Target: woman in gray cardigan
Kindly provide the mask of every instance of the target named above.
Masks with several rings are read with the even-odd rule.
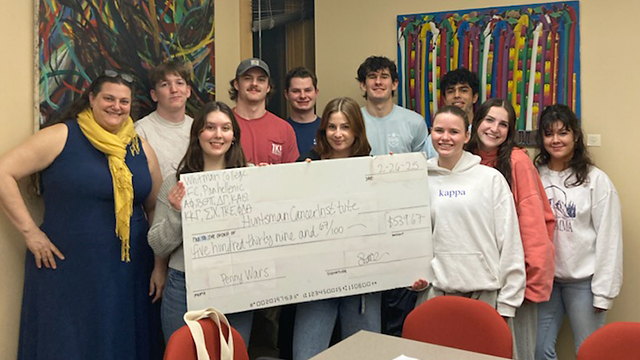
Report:
[[[183,316],[187,309],[184,255],[182,240],[181,202],[185,194],[185,185],[179,181],[180,175],[195,172],[220,170],[247,166],[244,154],[240,144],[240,129],[232,110],[223,102],[211,102],[206,104],[195,118],[191,128],[189,144],[185,155],[178,166],[177,172],[166,177],[159,192],[154,220],[148,235],[148,242],[157,256],[170,259],[166,284],[164,290],[161,311],[162,328],[166,342],[177,329],[184,325]],[[248,311],[229,315],[230,324],[240,333],[245,343],[248,344],[252,325],[253,312]]]

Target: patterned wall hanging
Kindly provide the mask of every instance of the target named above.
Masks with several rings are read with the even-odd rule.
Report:
[[[432,115],[442,104],[440,78],[449,71],[462,66],[476,73],[480,79],[479,104],[490,98],[504,98],[512,102],[516,111],[519,143],[533,145],[533,131],[536,127],[539,112],[547,105],[558,103],[568,104],[580,118],[580,62],[579,3],[575,1],[513,6],[419,14],[397,16],[398,61],[400,80],[398,101],[400,105],[422,114],[430,127]]]
[[[191,79],[192,95],[187,106],[187,112],[192,114],[200,105],[214,98],[214,0],[145,0],[141,1],[119,0],[35,0],[38,19],[37,59],[39,92],[38,99],[39,118],[37,123],[41,123],[53,113],[62,109],[80,96],[90,83],[107,68],[134,75],[137,90],[134,115],[142,116],[154,110],[155,106],[149,95],[150,86],[147,74],[149,69],[169,59],[177,59],[191,66],[193,74]]]

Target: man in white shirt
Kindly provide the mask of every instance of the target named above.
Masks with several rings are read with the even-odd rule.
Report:
[[[194,119],[186,114],[186,103],[191,94],[191,88],[187,81],[190,77],[190,72],[188,67],[177,61],[169,61],[151,69],[149,75],[150,82],[153,87],[150,91],[151,99],[157,103],[157,109],[134,124],[137,133],[148,142],[155,151],[158,159],[163,179],[174,174],[187,149],[190,136],[190,129]],[[171,294],[180,293],[180,285],[168,278],[164,283],[164,288],[157,291]],[[156,256],[156,266],[167,266],[168,258],[164,259]],[[161,302],[161,312],[165,311],[166,302]],[[168,328],[163,328],[163,332],[168,332]],[[167,336],[164,341],[169,341]]]
[[[186,152],[188,145],[191,126],[194,120],[186,114],[186,103],[191,94],[191,88],[188,82],[190,71],[184,64],[176,61],[171,61],[154,67],[149,74],[150,81],[153,87],[150,91],[151,99],[157,103],[157,109],[153,112],[135,123],[135,129],[140,136],[146,139],[156,152],[160,166],[163,178],[175,172],[179,163]]]

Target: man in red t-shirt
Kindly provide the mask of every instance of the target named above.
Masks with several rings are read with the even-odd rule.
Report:
[[[236,102],[236,106],[233,110],[239,124],[241,132],[241,144],[247,161],[256,165],[288,163],[295,162],[299,156],[295,133],[292,127],[284,120],[266,110],[267,98],[272,94],[273,86],[268,65],[263,60],[252,58],[241,61],[237,68],[235,78],[230,81],[230,98]],[[279,356],[278,341],[278,324],[281,310],[280,306],[258,310],[254,314],[256,330],[252,332],[256,335],[251,341],[251,351],[259,356]]]
[[[268,65],[262,60],[255,58],[250,58],[242,61],[237,68],[235,78],[230,81],[231,87],[229,91],[230,98],[236,102],[236,107],[233,109],[241,130],[241,144],[248,162],[258,165],[263,164],[271,164],[288,163],[296,161],[299,156],[294,129],[286,121],[266,110],[266,102],[273,88]]]

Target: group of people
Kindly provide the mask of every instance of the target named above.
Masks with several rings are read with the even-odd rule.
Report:
[[[357,69],[357,79],[367,104],[361,108],[354,99],[343,97],[330,100],[319,118],[316,114],[317,77],[306,68],[294,68],[286,75],[284,94],[290,106],[290,118],[283,120],[266,109],[267,100],[275,91],[268,64],[256,58],[241,61],[228,90],[235,108],[218,101],[205,104],[193,119],[186,114],[186,102],[191,93],[189,68],[173,60],[150,70],[151,94],[158,110],[135,122],[129,116],[134,94],[132,76],[109,69],[95,79],[82,97],[45,124],[43,129],[0,158],[0,204],[28,245],[19,345],[19,359],[148,359],[161,357],[159,318],[165,342],[183,323],[183,315],[187,311],[184,256],[182,242],[181,201],[186,193],[181,174],[251,166],[413,152],[427,153],[434,257],[431,263],[435,278],[418,280],[409,288],[297,304],[292,322],[292,358],[305,360],[328,348],[338,319],[342,339],[362,329],[400,336],[405,316],[418,304],[436,296],[465,296],[489,303],[506,319],[514,334],[516,359],[556,359],[555,343],[565,312],[570,318],[576,350],[587,336],[604,324],[605,313],[620,290],[622,279],[622,236],[619,198],[610,179],[590,160],[577,116],[566,105],[550,105],[542,111],[537,132],[538,147],[535,162],[516,143],[516,113],[509,101],[491,98],[478,106],[478,76],[463,68],[450,71],[441,78],[443,106],[435,113],[430,133],[422,116],[393,103],[399,75],[392,59],[371,55]],[[248,346],[252,334],[271,345],[277,344],[279,307],[227,315]],[[17,184],[20,179],[36,174],[33,180],[45,202],[44,222],[39,227],[28,211]]]

